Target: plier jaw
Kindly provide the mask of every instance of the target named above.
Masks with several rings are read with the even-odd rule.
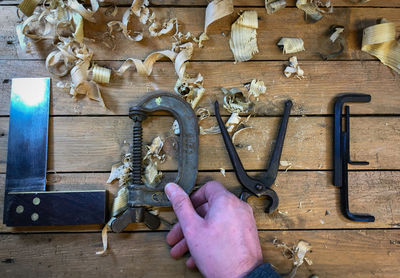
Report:
[[[277,175],[284,141],[292,103],[291,99],[284,102],[285,104],[284,113],[272,155],[265,177],[261,181],[248,176],[243,166],[230,137],[223,122],[219,112],[219,105],[218,101],[215,101],[215,113],[218,124],[228,153],[237,178],[240,183],[244,188],[241,194],[240,198],[245,201],[251,196],[258,196],[256,197],[267,196],[270,200],[270,204],[265,210],[266,213],[272,213],[278,207],[279,199],[275,191],[270,188],[273,184]]]

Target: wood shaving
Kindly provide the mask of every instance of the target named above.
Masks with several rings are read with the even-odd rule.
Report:
[[[261,94],[265,94],[266,90],[266,87],[263,81],[255,79],[253,79],[248,87],[247,85],[246,88],[248,88],[248,91],[249,97],[253,97],[258,101],[259,101],[259,97]]]
[[[339,38],[340,34],[342,34],[344,30],[344,27],[342,26],[338,26],[334,28],[334,32],[332,33],[330,37],[330,41],[333,43]]]
[[[178,26],[177,28],[178,23],[177,18],[173,18],[165,22],[160,26],[161,25],[157,22],[153,22],[148,29],[151,36],[154,37],[158,37],[162,35],[168,34],[176,27],[175,29],[178,30]]]
[[[232,143],[237,146],[236,141],[238,136],[244,132],[249,130],[253,128],[254,127],[248,126],[239,126],[235,132],[233,133],[232,138]],[[246,145],[244,146],[242,145],[241,147],[246,147],[246,148],[250,145]]]
[[[344,31],[344,27],[342,26],[340,26],[334,25],[330,27],[330,32],[331,34],[329,38],[330,41],[333,45],[335,42],[339,42],[340,48],[338,51],[335,51],[329,54],[320,54],[323,60],[326,60],[337,57],[338,56],[343,53],[345,45],[345,42],[342,36],[341,36]]]
[[[281,38],[279,42],[277,44],[279,48],[283,51],[283,54],[287,54],[296,53],[301,51],[305,51],[304,44],[303,40],[300,38]]]
[[[179,124],[177,120],[174,120],[172,127],[172,130],[175,135],[179,135],[180,133],[180,129]]]
[[[221,133],[219,126],[215,126],[205,129],[201,126],[199,126],[199,134],[202,135],[218,134]]]
[[[108,84],[110,81],[111,74],[111,70],[107,68],[98,66],[99,65],[94,65],[92,69],[92,80],[95,82],[100,83],[104,83]]]
[[[183,75],[185,76],[181,79],[178,79],[174,87],[174,91],[181,96],[189,103],[190,103],[193,109],[195,108],[200,100],[203,96],[205,92],[205,90],[203,86],[203,76],[199,73],[196,78],[191,78],[187,75]]]
[[[209,117],[210,117],[211,113],[210,113],[209,109],[201,107],[196,110],[196,114],[199,118],[199,122]]]
[[[31,16],[33,13],[36,7],[41,1],[42,0],[23,0],[18,6],[18,7],[23,14],[27,16]]]
[[[231,37],[229,41],[230,47],[235,59],[235,63],[238,62],[247,61],[251,59],[253,55],[259,52],[257,45],[257,33],[256,31],[258,27],[258,19],[256,11],[244,11],[235,22],[231,25]]]
[[[296,5],[297,8],[303,11],[304,11],[304,15],[307,22],[312,23],[316,22],[322,19],[324,13],[332,13],[333,11],[333,6],[332,6],[330,1],[312,0],[297,0]]]
[[[234,130],[239,124],[241,122],[241,118],[238,113],[235,112],[231,114],[231,115],[225,124],[225,125],[227,129],[228,133],[232,133]]]
[[[162,149],[164,145],[164,143],[161,137],[159,136],[158,136],[154,138],[151,144],[146,146],[147,151],[145,156],[144,156],[143,160],[146,160],[150,158],[155,158],[161,161],[162,162],[164,162],[165,158],[165,154],[160,155]]]
[[[282,250],[282,255],[286,258],[292,260],[293,260],[293,267],[288,277],[291,278],[295,277],[296,272],[298,268],[302,265],[305,260],[308,265],[311,265],[313,263],[311,259],[306,257],[307,252],[311,250],[311,246],[308,242],[301,240],[296,244],[292,247],[290,248],[286,243],[282,242],[275,238],[272,243],[277,248],[283,249]]]
[[[236,88],[227,89],[223,88],[221,88],[225,96],[224,97],[224,102],[223,107],[228,111],[231,113],[248,113],[253,108],[254,104],[249,99],[248,101],[248,97],[244,95],[242,91]]]
[[[84,35],[83,28],[83,18],[93,21],[93,15],[98,9],[98,0],[91,0],[91,10],[85,8],[75,0],[70,0],[66,3],[60,0],[51,0],[49,6],[43,5],[32,13],[25,21],[16,27],[17,33],[21,48],[29,53],[29,43],[26,43],[27,38],[37,41],[42,40],[53,40],[57,49],[49,53],[46,59],[46,67],[49,72],[60,77],[71,74],[70,93],[75,99],[78,95],[87,95],[90,99],[98,101],[104,107],[106,107],[97,83],[95,78],[89,79],[89,73],[93,73],[93,69],[90,68],[93,54],[83,42]],[[102,81],[107,81],[107,71],[102,69],[102,73],[95,72]],[[25,7],[26,2],[21,4]]]
[[[146,0],[134,0],[131,5],[130,9],[126,10],[123,15],[121,21],[110,21],[107,25],[109,29],[111,35],[116,27],[121,30],[124,35],[128,40],[135,41],[141,41],[143,38],[143,31],[134,31],[128,30],[128,27],[131,23],[134,17],[137,17],[142,24],[146,24],[149,21],[154,22],[155,16],[148,7],[150,1]]]
[[[131,58],[129,58],[123,62],[123,64],[116,70],[116,74],[121,75],[127,71],[130,68],[134,66],[139,75],[146,76],[150,76],[152,72],[154,64],[159,60],[166,57],[167,58],[173,62],[174,62],[177,55],[174,51],[168,50],[165,50],[161,51],[156,51],[148,55],[143,62],[139,59]]]
[[[152,140],[151,145],[146,146],[147,152],[143,159],[144,165],[145,167],[143,180],[146,185],[150,187],[156,187],[161,180],[162,176],[163,176],[162,172],[158,170],[157,165],[158,167],[157,159],[161,162],[165,162],[165,154],[160,154],[164,144],[162,138],[158,136]]]
[[[266,9],[268,14],[272,14],[281,9],[285,8],[287,4],[286,1],[287,0],[265,0],[265,7]]]
[[[97,0],[90,0],[91,5],[91,9],[87,9],[81,4],[76,0],[68,0],[67,4],[69,8],[79,13],[82,17],[91,22],[95,22],[94,15],[98,10],[99,8],[99,4]]]
[[[284,70],[284,75],[288,78],[289,78],[293,75],[297,77],[299,79],[303,79],[304,77],[304,72],[300,67],[298,63],[297,58],[298,57],[294,56],[289,59],[289,64]]]
[[[204,32],[200,35],[199,40],[199,47],[203,47],[203,42],[209,39],[207,35],[207,30],[210,25],[215,22],[224,17],[233,13],[234,12],[233,5],[233,1],[231,0],[215,0],[211,2],[207,5],[207,6],[205,14],[205,21]]]
[[[385,65],[391,68],[396,72],[400,74],[400,43],[396,39],[396,28],[395,24],[384,19],[382,19],[380,23],[369,27],[364,29],[363,33],[362,46],[362,51],[366,52],[371,55],[376,57]]]

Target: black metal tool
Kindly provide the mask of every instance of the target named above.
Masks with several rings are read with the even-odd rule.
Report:
[[[349,106],[345,105],[344,123],[342,113],[344,103],[351,102],[356,102],[363,103],[370,102],[371,96],[367,94],[352,93],[337,95],[334,106],[334,140],[333,144],[334,148],[333,165],[334,163],[333,184],[340,188],[341,209],[344,216],[352,221],[369,222],[375,222],[375,217],[368,214],[359,214],[351,213],[349,209],[348,184],[348,164],[357,165],[368,165],[369,163],[365,161],[352,161],[350,157],[350,111]]]
[[[146,98],[137,105],[129,109],[129,117],[134,121],[133,130],[133,147],[132,151],[133,157],[132,166],[133,170],[132,175],[132,182],[128,187],[129,192],[128,203],[129,208],[112,222],[111,227],[113,231],[120,232],[129,224],[135,222],[144,222],[151,229],[156,229],[160,225],[160,221],[158,217],[150,213],[146,208],[153,207],[161,207],[170,206],[170,203],[163,190],[164,185],[154,188],[149,187],[144,184],[142,180],[143,169],[142,164],[142,122],[146,117],[148,113],[162,110],[170,112],[178,122],[180,130],[179,146],[178,169],[178,174],[175,180],[189,195],[194,187],[197,175],[198,159],[198,146],[199,142],[197,117],[189,104],[179,96],[164,92],[155,92]]]
[[[46,191],[46,178],[49,110],[50,78],[18,78],[12,80],[9,129],[6,179],[3,222],[8,226],[78,225],[83,224],[104,224],[106,217],[106,190],[82,191]]]
[[[218,101],[215,101],[215,113],[222,136],[237,178],[244,188],[240,196],[242,200],[247,201],[248,197],[254,195],[258,197],[263,196],[267,196],[271,201],[269,205],[265,210],[266,213],[272,213],[278,207],[279,199],[275,191],[270,188],[273,184],[276,178],[278,170],[284,141],[292,103],[292,100],[286,100],[285,105],[284,113],[277,137],[274,150],[265,176],[261,181],[248,176],[235,149],[235,148],[222,120],[219,111],[219,105]]]

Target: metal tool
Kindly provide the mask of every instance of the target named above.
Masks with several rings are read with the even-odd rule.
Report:
[[[334,166],[333,179],[333,184],[340,188],[341,209],[344,216],[352,221],[371,222],[375,222],[375,217],[368,214],[359,214],[351,213],[349,209],[348,186],[348,164],[357,165],[368,165],[369,163],[365,161],[352,161],[350,158],[350,111],[349,106],[345,105],[344,123],[342,118],[343,104],[349,102],[356,102],[363,103],[370,102],[371,96],[367,94],[349,93],[338,95],[336,98],[334,106],[334,151],[333,162]]]
[[[147,208],[155,206],[160,207],[170,206],[171,205],[163,190],[164,184],[157,188],[152,188],[145,185],[142,180],[143,169],[142,164],[142,122],[149,113],[162,110],[170,112],[175,117],[178,122],[180,130],[179,143],[178,174],[174,182],[178,184],[184,189],[186,193],[190,194],[194,187],[197,175],[198,159],[198,146],[199,142],[197,117],[189,104],[179,96],[164,92],[155,92],[147,97],[137,105],[129,109],[129,117],[134,121],[133,130],[133,145],[132,149],[133,159],[132,166],[133,170],[132,177],[132,183],[128,187],[129,192],[128,203],[129,208],[120,216],[113,221],[111,225],[112,230],[116,232],[120,232],[129,224],[133,222],[144,222],[151,229],[156,229],[160,225],[160,221],[158,217],[150,213]]]
[[[46,179],[47,155],[49,108],[50,78],[19,78],[12,80],[8,144],[7,166],[3,222],[8,226],[70,225],[89,224],[104,224],[106,217],[106,190],[84,191],[46,191]]]
[[[249,177],[246,173],[229,135],[221,118],[219,111],[219,105],[218,101],[215,101],[215,113],[222,136],[237,178],[244,188],[240,196],[242,200],[247,201],[248,197],[254,195],[258,197],[263,196],[267,196],[270,200],[270,204],[265,210],[266,213],[272,213],[278,207],[279,199],[275,191],[270,188],[273,184],[276,178],[278,170],[284,141],[292,103],[291,99],[285,102],[284,113],[277,137],[274,150],[265,176],[264,178],[259,180]]]

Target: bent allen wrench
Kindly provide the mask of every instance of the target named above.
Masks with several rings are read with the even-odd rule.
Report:
[[[219,105],[218,101],[215,101],[215,113],[220,130],[228,153],[237,178],[241,185],[244,187],[240,196],[240,199],[246,201],[249,197],[254,195],[258,197],[265,196],[270,199],[270,203],[265,210],[266,213],[271,213],[275,211],[279,203],[279,199],[275,191],[270,188],[273,184],[276,178],[278,170],[288,122],[292,104],[292,100],[287,100],[285,103],[284,113],[276,140],[275,146],[270,161],[267,171],[264,177],[259,180],[249,177],[246,172],[236,151],[232,141],[221,118],[219,110]]]
[[[371,96],[367,94],[355,93],[349,93],[347,94],[341,94],[336,97],[334,108],[334,127],[333,148],[334,153],[333,160],[334,167],[333,172],[333,184],[340,188],[340,193],[341,211],[346,218],[353,221],[366,222],[375,222],[375,217],[368,214],[358,214],[350,212],[349,205],[348,182],[348,164],[355,165],[368,165],[369,163],[365,161],[353,161],[350,157],[350,110],[349,106],[344,104],[349,102],[362,103],[370,102]],[[342,114],[343,106],[345,107],[344,123]]]
[[[178,173],[174,182],[180,185],[187,194],[191,193],[194,187],[197,175],[198,163],[198,148],[199,142],[197,117],[190,105],[185,100],[178,96],[165,92],[156,92],[151,95],[143,99],[138,105],[134,106],[129,109],[129,116],[134,122],[133,128],[132,165],[132,180],[128,187],[128,209],[111,223],[111,227],[114,232],[121,232],[125,227],[131,223],[143,222],[151,229],[155,229],[159,227],[161,220],[146,209],[152,207],[167,207],[171,205],[164,191],[164,185],[161,184],[155,188],[150,187],[144,184],[142,180],[143,173],[142,156],[142,122],[149,113],[157,111],[167,111],[171,113],[178,122],[180,130],[179,140]]]

